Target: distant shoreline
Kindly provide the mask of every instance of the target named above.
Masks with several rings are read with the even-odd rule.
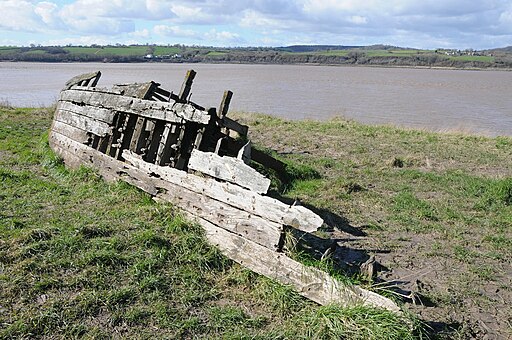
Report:
[[[229,62],[209,61],[199,61],[191,62],[187,61],[179,62],[165,62],[143,61],[118,62],[116,61],[98,61],[94,60],[88,61],[42,61],[20,60],[0,60],[0,63],[31,63],[64,64],[86,64],[93,63],[116,64],[189,64],[231,65],[284,65],[311,66],[347,67],[361,67],[384,68],[418,69],[447,70],[474,71],[512,71],[512,67],[472,67],[436,66],[410,65],[370,64],[351,64],[329,63],[284,63],[262,62],[239,62],[233,61]]]
[[[364,46],[337,46],[333,45],[317,46],[295,46],[268,48],[262,47],[230,48],[172,45],[163,46],[157,45],[123,45],[109,46],[92,45],[90,46],[44,46],[16,47],[0,46],[0,61],[65,63],[74,62],[135,63],[198,63],[221,64],[264,64],[350,66],[394,67],[479,70],[496,69],[512,70],[512,47],[490,50],[449,50],[445,49],[423,50],[384,45]]]

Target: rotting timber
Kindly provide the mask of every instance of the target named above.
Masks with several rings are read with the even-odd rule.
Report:
[[[50,133],[50,145],[69,167],[74,168],[84,165],[94,167],[107,181],[123,180],[147,192],[155,198],[171,202],[204,228],[206,237],[228,257],[253,271],[294,287],[300,294],[320,304],[338,303],[344,305],[363,304],[399,312],[398,306],[390,300],[360,287],[343,284],[319,269],[306,266],[286,256],[283,247],[286,228],[294,228],[310,234],[322,226],[323,220],[309,209],[299,205],[290,205],[266,195],[271,181],[246,163],[253,161],[282,174],[286,166],[282,162],[253,148],[247,140],[248,127],[227,117],[232,91],[225,91],[219,108],[206,109],[190,100],[191,89],[196,72],[189,70],[178,94],[162,89],[158,83],[152,82],[114,85],[110,90],[96,86],[101,75],[100,71],[77,76],[68,81],[61,92]]]

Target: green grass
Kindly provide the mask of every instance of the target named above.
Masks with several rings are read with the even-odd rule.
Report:
[[[155,46],[154,53],[156,55],[168,55],[181,54],[182,52],[183,51],[179,48],[175,47],[157,46],[156,48]]]
[[[121,46],[117,47],[111,46],[97,48],[95,47],[65,47],[64,50],[68,51],[72,55],[83,55],[87,54],[101,56],[141,56],[146,55],[149,51],[148,46]]]
[[[100,51],[100,48],[94,47],[64,47],[64,50],[68,52],[72,55],[90,54],[94,54]]]
[[[476,61],[489,63],[493,63],[495,62],[495,58],[491,56],[476,56],[464,55],[462,56],[449,56],[450,59],[461,61]]]
[[[48,147],[47,133],[51,120],[51,109],[17,109],[1,107],[0,116],[0,338],[150,338],[188,338],[335,339],[346,337],[357,339],[408,339],[421,334],[421,328],[408,316],[404,319],[388,312],[361,307],[319,306],[301,297],[290,288],[250,272],[231,262],[207,243],[200,228],[188,221],[170,204],[156,203],[146,194],[124,183],[106,183],[90,168],[69,171]],[[303,169],[296,174],[309,173]]]
[[[19,52],[20,48],[10,47],[0,47],[0,55],[5,54],[10,54]]]
[[[347,56],[350,51],[346,50],[327,50],[329,51],[312,52],[314,53],[308,52],[303,52],[299,54],[316,54],[330,56]]]

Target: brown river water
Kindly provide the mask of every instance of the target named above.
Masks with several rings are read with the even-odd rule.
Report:
[[[476,71],[433,69],[358,67],[294,65],[187,64],[144,63],[140,64],[82,63],[20,63],[2,62],[0,66],[0,102],[6,101],[15,106],[47,106],[54,102],[66,81],[77,74],[100,70],[103,74],[98,86],[109,86],[116,83],[155,81],[161,83],[163,88],[178,92],[187,69],[198,71],[192,91],[192,100],[205,107],[218,107],[224,90],[228,89],[234,92],[230,110],[265,113],[290,119],[306,119],[325,120],[339,116],[370,124],[389,124],[438,131],[459,131],[491,136],[505,135],[512,136],[512,71]]]

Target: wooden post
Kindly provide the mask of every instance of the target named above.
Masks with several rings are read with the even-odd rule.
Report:
[[[223,118],[227,115],[229,108],[230,103],[233,93],[232,91],[228,90],[227,89],[224,93],[219,109],[219,118]]]
[[[179,95],[180,101],[185,102],[186,102],[191,90],[191,89],[196,73],[194,70],[188,70],[185,79],[182,85]]]

